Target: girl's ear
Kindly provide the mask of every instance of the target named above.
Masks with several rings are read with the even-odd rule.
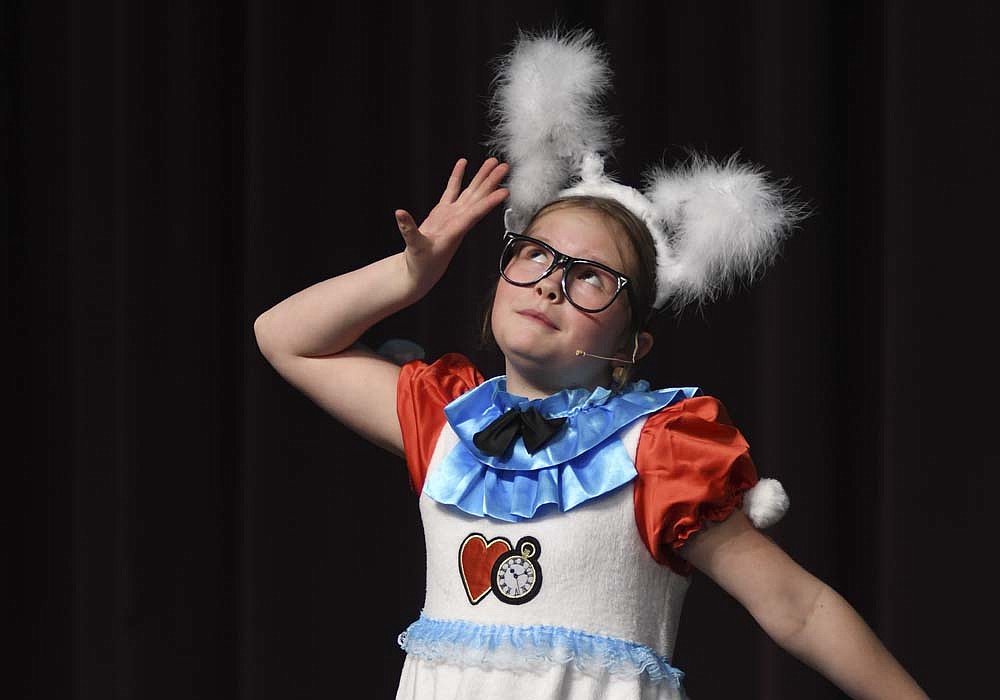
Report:
[[[638,349],[635,356],[636,361],[637,361],[647,355],[653,347],[654,339],[651,333],[644,331],[638,334]]]
[[[634,360],[636,363],[652,350],[654,340],[653,337],[649,332],[644,331],[634,335],[632,334],[627,335],[621,347],[615,355],[630,361],[633,359],[633,352],[635,353]]]

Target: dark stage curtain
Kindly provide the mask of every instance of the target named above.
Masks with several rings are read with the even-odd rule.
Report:
[[[506,50],[518,27],[590,26],[608,47],[617,77],[609,108],[621,118],[614,170],[634,185],[647,165],[683,158],[690,147],[722,159],[736,151],[795,184],[814,210],[760,283],[698,313],[661,321],[643,375],[657,385],[696,385],[722,399],[750,442],[760,472],[781,479],[793,500],[790,512],[770,533],[798,562],[843,593],[933,697],[975,697],[994,684],[987,663],[992,588],[985,573],[994,538],[985,503],[997,489],[986,468],[997,468],[995,293],[997,98],[996,5],[984,3],[697,2],[685,3],[246,3],[5,2],[2,36],[8,62],[3,109],[11,385],[10,527],[19,538],[9,570],[18,655],[7,698],[391,698],[402,662],[395,636],[420,613],[425,559],[416,503],[402,462],[352,435],[282,380],[259,355],[251,328],[258,313],[301,288],[401,250],[392,214],[398,206],[422,215],[436,202],[455,158],[484,159],[492,59]],[[836,688],[768,640],[741,606],[697,574],[683,615],[676,657],[693,698],[836,698]],[[495,274],[502,221],[497,211],[472,232],[440,285],[418,305],[372,328],[363,340],[414,339],[432,358],[452,349],[467,353],[490,375],[503,369],[497,355],[477,345],[478,312]]]

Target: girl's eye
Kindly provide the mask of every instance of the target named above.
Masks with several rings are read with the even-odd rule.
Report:
[[[524,259],[542,264],[547,264],[548,260],[548,253],[544,249],[534,246],[530,247],[525,247],[521,252],[520,257]]]
[[[603,289],[605,285],[605,282],[602,275],[598,274],[595,270],[588,268],[582,268],[576,275],[576,280],[593,286],[598,289]]]

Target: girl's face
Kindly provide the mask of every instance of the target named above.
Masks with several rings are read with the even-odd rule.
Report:
[[[585,313],[566,301],[561,288],[563,270],[557,269],[548,276],[528,287],[515,286],[501,278],[496,291],[491,320],[493,334],[506,359],[509,392],[530,397],[549,395],[564,388],[579,387],[593,388],[609,384],[611,367],[607,360],[575,355],[578,349],[595,355],[630,357],[632,349],[623,347],[631,340],[625,338],[630,319],[628,296],[623,290],[608,309],[595,313]],[[628,275],[632,267],[617,242],[618,236],[601,215],[586,209],[566,207],[553,210],[540,216],[525,234],[543,241],[566,255],[597,261]]]

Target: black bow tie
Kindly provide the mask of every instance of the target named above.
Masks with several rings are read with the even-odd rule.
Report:
[[[526,411],[512,409],[501,415],[473,437],[473,442],[482,452],[498,457],[502,456],[520,434],[523,438],[525,447],[531,455],[542,447],[550,438],[558,432],[566,421],[566,418],[545,418],[532,406]]]

